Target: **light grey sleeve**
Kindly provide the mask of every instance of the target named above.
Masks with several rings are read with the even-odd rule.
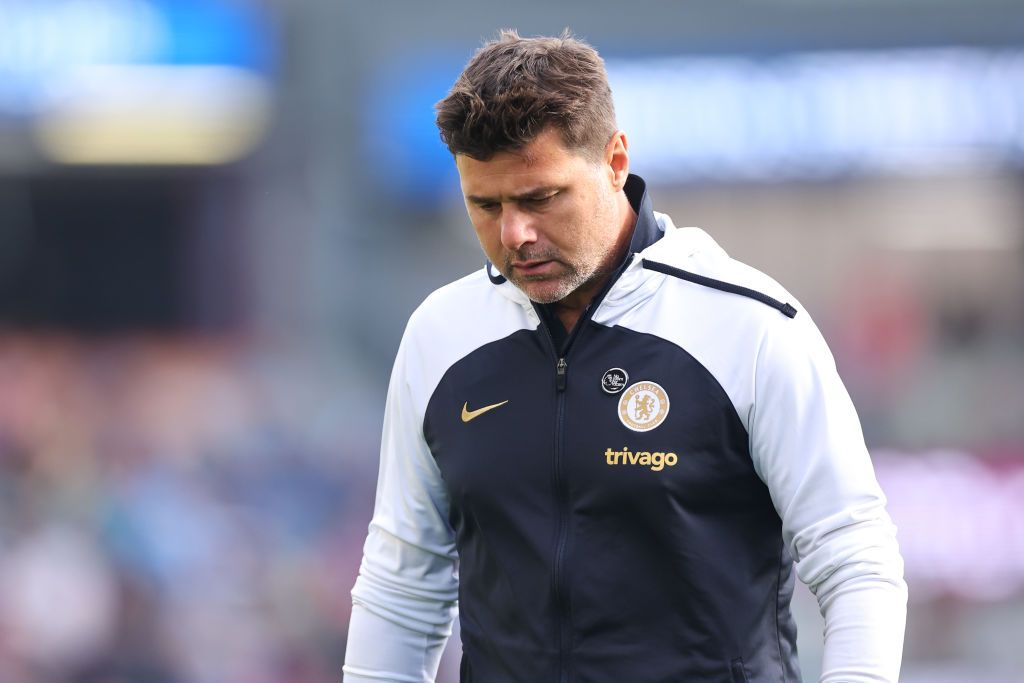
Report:
[[[885,508],[885,498],[876,480],[854,406],[839,377],[831,354],[813,322],[802,312],[795,320],[780,318],[766,328],[758,353],[754,376],[754,403],[748,420],[754,466],[768,487],[783,524],[783,537],[796,562],[797,573],[815,595],[825,621],[822,683],[896,683],[900,671],[906,612],[907,591],[894,526]]]
[[[457,608],[458,582],[454,533],[448,522],[448,502],[439,471],[422,433],[423,412],[428,391],[417,346],[407,329],[393,370],[386,405],[375,508],[365,545],[359,575],[352,592],[353,604],[344,669],[345,681],[400,681],[404,683],[428,683],[433,681]]]

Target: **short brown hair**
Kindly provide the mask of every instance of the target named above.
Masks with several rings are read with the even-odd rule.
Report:
[[[565,31],[560,37],[521,38],[515,30],[505,29],[493,40],[485,44],[470,60],[446,97],[436,104],[436,121],[441,138],[453,155],[463,154],[482,161],[489,160],[495,153],[523,148],[550,125],[558,129],[567,148],[578,150],[592,158],[598,158],[616,129],[613,101],[603,61],[594,48]]]

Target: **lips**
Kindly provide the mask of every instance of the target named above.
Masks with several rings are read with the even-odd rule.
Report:
[[[555,267],[556,263],[554,260],[530,260],[526,261],[513,262],[511,267],[523,275],[532,275],[543,274]]]

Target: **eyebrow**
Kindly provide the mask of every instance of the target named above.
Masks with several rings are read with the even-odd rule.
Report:
[[[518,202],[519,201],[535,199],[549,195],[559,191],[561,188],[557,186],[542,186],[517,194],[508,196],[508,201]],[[477,204],[495,203],[499,203],[499,199],[495,197],[490,197],[474,195],[466,195],[467,201]]]

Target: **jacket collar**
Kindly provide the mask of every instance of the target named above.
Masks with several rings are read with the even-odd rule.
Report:
[[[639,253],[659,240],[664,234],[655,217],[651,200],[646,187],[646,183],[639,175],[629,174],[624,188],[627,198],[637,217],[628,252],[625,256],[624,261],[630,261],[629,257],[633,254]]]

